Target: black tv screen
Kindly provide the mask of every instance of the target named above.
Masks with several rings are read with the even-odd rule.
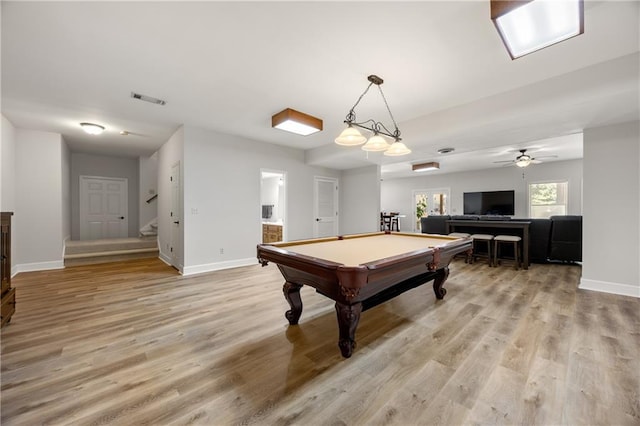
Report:
[[[515,214],[514,203],[514,190],[507,190],[505,191],[496,191],[472,192],[463,194],[463,210],[464,214],[483,215],[505,215],[509,216]]]

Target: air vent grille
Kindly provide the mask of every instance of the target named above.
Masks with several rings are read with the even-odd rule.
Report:
[[[166,101],[156,98],[141,94],[133,92],[131,92],[131,96],[132,98],[160,105],[165,105]]]

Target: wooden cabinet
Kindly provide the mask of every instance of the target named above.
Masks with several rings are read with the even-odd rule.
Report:
[[[269,243],[282,241],[283,238],[282,233],[283,235],[282,229],[283,229],[282,225],[269,224],[263,223],[263,232],[262,243]]]
[[[11,216],[14,214],[10,212],[2,212],[0,215],[0,265],[1,295],[0,326],[3,326],[10,321],[12,316],[15,311],[15,289],[11,288]]]

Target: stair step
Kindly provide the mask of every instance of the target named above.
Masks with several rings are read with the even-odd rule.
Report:
[[[153,248],[130,249],[122,250],[116,250],[97,252],[92,252],[72,254],[66,254],[64,257],[65,260],[70,259],[78,259],[82,258],[95,257],[114,256],[131,254],[144,253],[157,253],[158,251],[157,247]]]
[[[81,257],[77,257],[69,258],[65,255],[64,265],[67,267],[89,265],[114,262],[145,258],[153,258],[159,256],[159,252],[156,248],[156,250],[116,253],[112,252],[107,254],[101,253],[97,256],[93,256],[90,254],[86,254]]]
[[[134,259],[154,257],[158,257],[159,253],[157,241],[157,236],[148,236],[150,237],[112,239],[73,241],[67,241],[65,245],[65,250],[64,261],[65,267],[70,266],[76,266],[112,262]]]
[[[157,249],[157,243],[156,238],[124,238],[120,239],[110,239],[79,241],[68,241],[65,245],[65,256],[86,253],[92,253],[109,252],[127,250],[150,249]]]

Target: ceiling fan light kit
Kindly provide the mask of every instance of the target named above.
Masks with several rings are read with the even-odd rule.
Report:
[[[584,33],[584,11],[583,0],[490,0],[491,18],[512,59],[517,58]]]
[[[383,152],[387,156],[400,156],[409,154],[411,151],[405,144],[401,142],[400,131],[389,107],[383,92],[380,86],[384,83],[383,79],[375,75],[368,75],[369,84],[353,106],[349,111],[344,121],[348,126],[335,140],[335,144],[346,146],[355,146],[360,145],[366,142],[361,148],[368,152]],[[356,122],[356,116],[355,109],[372,85],[376,85],[381,95],[394,127],[393,133],[385,127],[381,122],[371,119],[361,122]],[[357,127],[371,132],[374,135],[369,138],[361,134]],[[391,138],[395,141],[390,145],[383,136]]]

